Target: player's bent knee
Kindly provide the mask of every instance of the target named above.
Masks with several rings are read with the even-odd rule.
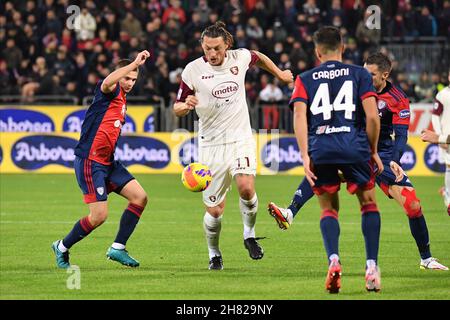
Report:
[[[422,214],[420,202],[421,201],[415,200],[412,201],[407,204],[405,201],[404,208],[406,213],[408,217],[412,219],[417,218],[418,218],[423,215]]]
[[[214,206],[216,207],[208,207],[207,210],[208,213],[215,218],[219,218],[223,213],[224,211],[224,207],[218,206]]]
[[[148,197],[146,193],[144,192],[141,194],[140,194],[136,200],[137,202],[135,203],[141,206],[144,207],[147,205],[148,201]]]
[[[91,212],[89,216],[90,223],[91,223],[93,227],[97,227],[104,223],[106,220],[108,216],[108,215],[107,211],[98,211],[94,212]]]
[[[415,218],[419,218],[422,214],[420,201],[417,197],[414,189],[404,188],[401,193],[405,200],[403,206],[406,213],[409,218],[411,219]]]
[[[241,189],[239,193],[241,198],[245,200],[250,200],[254,197],[255,193],[254,188],[252,187],[247,188]]]

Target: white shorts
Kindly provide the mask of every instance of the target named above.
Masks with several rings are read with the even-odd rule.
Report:
[[[439,153],[442,161],[443,160],[447,166],[450,166],[450,145],[447,145],[447,149],[439,148]]]
[[[203,201],[206,206],[211,207],[217,206],[224,201],[226,194],[230,188],[232,180],[236,174],[243,174],[256,175],[256,147],[253,139],[219,145],[207,146],[203,146],[199,148],[199,162],[208,166],[212,174],[212,179],[211,184],[203,193]]]

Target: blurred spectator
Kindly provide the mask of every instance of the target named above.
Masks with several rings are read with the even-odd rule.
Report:
[[[277,27],[278,29],[282,22],[282,24],[285,28],[286,32],[293,33],[295,29],[295,25],[297,18],[297,12],[298,12],[295,6],[294,0],[284,0],[283,2],[284,6],[283,11],[279,11],[281,12],[281,16],[279,16],[279,20],[280,24],[274,27]]]
[[[371,15],[370,11],[366,11],[363,20],[358,23],[356,30],[356,38],[360,47],[362,51],[369,50],[375,50],[378,46],[381,36],[381,31],[378,29],[370,29],[366,27],[367,20]]]
[[[360,51],[358,50],[356,41],[352,38],[349,38],[347,42],[343,56],[343,59],[349,61],[347,62],[351,64],[362,65],[362,57]]]
[[[169,104],[175,87],[170,80],[170,74],[190,61],[203,55],[199,39],[205,27],[219,20],[227,22],[227,29],[233,34],[235,42],[233,48],[245,47],[264,52],[278,65],[290,68],[296,76],[320,63],[315,57],[312,35],[320,26],[330,24],[339,28],[346,44],[344,61],[361,65],[370,51],[379,50],[391,54],[379,43],[385,44],[386,38],[382,39],[381,35],[397,37],[398,41],[421,41],[418,35],[450,37],[450,0],[429,1],[421,0],[401,0],[397,2],[348,0],[216,0],[113,0],[109,1],[95,0],[72,1],[66,0],[19,0],[0,2],[0,77],[2,92],[24,93],[24,100],[36,94],[74,94],[81,99],[91,94],[97,80],[108,74],[119,59],[132,57],[141,49],[150,49],[151,57],[143,68],[146,80],[136,84],[135,89],[136,94],[153,90],[163,98],[165,105]],[[407,54],[393,58],[392,80],[397,83],[415,100],[428,99],[427,82],[435,89],[447,83],[447,79],[442,80],[440,74],[428,74],[428,81],[421,80],[423,71],[431,72],[436,69],[424,70],[423,56]],[[248,100],[254,103],[269,81],[263,70],[253,67],[247,72],[246,84]],[[364,25],[367,18],[366,6],[376,4],[382,7],[382,31],[369,29]],[[67,7],[71,4],[82,6],[82,12],[74,21],[74,26],[65,26],[68,21]],[[446,52],[436,53],[432,51],[429,58],[444,57],[439,62],[439,69],[449,68]],[[289,97],[291,89],[284,85],[279,85],[282,93]]]
[[[58,49],[55,62],[54,62],[52,70],[53,74],[58,76],[62,85],[66,85],[70,81],[74,79],[75,73],[75,67],[72,61],[68,58],[67,54],[68,50],[66,46],[60,45]]]
[[[62,25],[60,21],[56,16],[54,10],[51,10],[47,11],[46,16],[44,27],[44,33],[54,33],[58,35],[59,36],[61,32],[62,28]],[[84,21],[80,19],[80,23],[84,23]],[[83,12],[88,13],[86,9]]]
[[[278,128],[279,122],[279,112],[277,103],[283,101],[283,92],[276,84],[272,82],[268,82],[266,86],[261,90],[259,95],[260,105],[262,106],[263,118],[263,129],[274,129]]]
[[[414,89],[416,95],[419,100],[422,101],[432,102],[434,97],[435,91],[435,87],[429,76],[427,72],[423,72],[420,77],[419,81],[416,85]]]
[[[97,25],[96,26],[96,22],[94,18],[88,10],[87,8],[83,8],[80,15],[79,15],[75,18],[74,23],[75,31],[77,35],[77,39],[81,41],[91,40],[94,38]]]
[[[208,4],[207,0],[199,0],[198,2],[198,6],[194,8],[194,11],[198,13],[199,14],[201,23],[205,24],[207,23],[209,19],[209,15],[211,12],[212,11]]]
[[[437,25],[436,20],[433,15],[432,16],[429,9],[426,5],[422,9],[417,21],[418,21],[417,25],[419,32],[420,36],[436,36],[437,34]]]
[[[181,1],[177,0],[171,0],[170,2],[170,6],[164,10],[164,12],[162,18],[162,23],[165,24],[170,20],[168,19],[173,19],[180,23],[181,25],[185,24],[187,20],[186,15],[184,10],[181,6]]]
[[[129,37],[140,37],[140,36],[142,32],[142,28],[141,24],[137,18],[130,12],[127,12],[125,16],[125,17],[120,24],[121,28],[121,32],[125,32]]]
[[[437,16],[438,18],[438,23],[440,27],[439,30],[439,35],[441,36],[445,36],[450,39],[450,0],[445,0],[443,4],[443,9],[439,12]]]
[[[250,39],[254,39],[258,40],[262,39],[264,35],[264,31],[263,30],[259,25],[259,23],[257,19],[253,17],[252,17],[250,18],[249,18],[246,30],[246,34]]]
[[[243,15],[244,12],[239,0],[230,0],[229,2],[225,3],[223,10],[222,16],[225,22],[228,23],[231,19],[232,15]]]
[[[14,90],[14,81],[12,78],[12,76],[8,70],[6,61],[2,60],[0,60],[0,86],[2,89],[2,93],[5,95],[13,95],[17,93]]]
[[[5,59],[7,67],[11,69],[14,69],[18,67],[22,59],[22,51],[17,47],[14,39],[8,39],[6,42],[6,47],[3,51],[3,58]]]
[[[395,17],[388,22],[388,35],[391,37],[403,37],[407,35],[408,33],[405,25],[403,16],[400,14],[396,14]]]

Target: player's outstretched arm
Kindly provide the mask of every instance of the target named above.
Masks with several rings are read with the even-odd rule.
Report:
[[[146,50],[139,52],[136,58],[133,62],[125,66],[114,71],[105,78],[102,83],[101,88],[102,93],[108,93],[112,92],[115,88],[119,80],[127,75],[131,71],[137,69],[140,65],[144,64],[146,59],[150,57],[150,53]]]
[[[377,174],[379,174],[385,169],[378,154],[377,149],[378,142],[380,130],[380,118],[378,114],[378,110],[375,97],[371,96],[362,101],[363,107],[366,117],[366,130],[371,150],[372,155],[372,159],[378,167],[378,171]]]
[[[176,116],[181,117],[186,115],[192,110],[193,110],[198,103],[198,99],[193,95],[188,95],[185,101],[179,101],[174,103],[173,110]]]
[[[253,51],[258,57],[259,58],[255,65],[267,71],[277,78],[281,81],[287,84],[293,83],[293,81],[294,81],[292,72],[289,70],[283,70],[279,69],[271,59],[264,54],[260,52],[256,51]]]

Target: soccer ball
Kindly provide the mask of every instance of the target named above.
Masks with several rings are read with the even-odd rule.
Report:
[[[193,192],[199,192],[203,191],[207,189],[211,182],[212,178],[211,172],[207,166],[200,163],[191,163],[184,168],[181,179],[184,186],[189,190]]]

